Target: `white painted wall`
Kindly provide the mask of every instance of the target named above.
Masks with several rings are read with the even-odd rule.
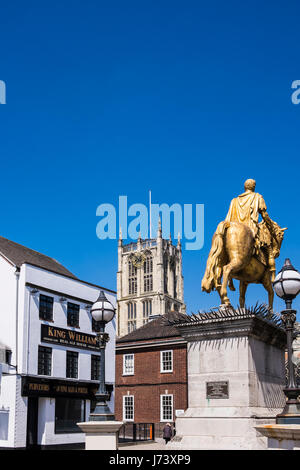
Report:
[[[12,350],[12,364],[16,365],[16,313],[16,307],[17,291],[19,280],[19,275],[15,273],[17,269],[0,256],[0,342]],[[16,411],[17,403],[16,396],[17,382],[16,369],[4,367],[9,371],[11,375],[2,374],[0,393],[0,409],[4,409],[8,414],[8,429],[2,429],[3,433],[7,434],[7,439],[0,441],[0,447],[15,447]],[[3,422],[0,418],[0,426],[5,426],[6,417],[2,416]]]
[[[25,271],[24,282],[42,286],[38,294],[30,294],[30,288],[25,286],[24,307],[24,323],[28,329],[28,317],[29,319],[29,333],[26,334],[28,344],[24,341],[23,373],[33,374],[37,374],[37,355],[38,345],[42,344],[40,340],[41,331],[41,323],[53,325],[57,327],[70,329],[83,333],[94,334],[92,327],[91,314],[85,309],[86,303],[69,299],[72,302],[80,305],[80,329],[67,326],[67,304],[62,304],[59,299],[62,295],[55,295],[42,290],[42,287],[61,292],[68,299],[68,295],[84,299],[91,302],[95,302],[98,297],[100,289],[69,278],[64,277],[29,265],[23,265],[20,272]],[[65,349],[73,350],[79,353],[79,380],[90,380],[90,356],[95,352],[88,352],[81,349],[52,345],[45,343],[43,344],[53,348],[53,376],[65,378]],[[106,352],[106,381],[114,383],[115,373],[114,349],[115,339],[115,322],[113,321],[107,325],[106,330],[109,334],[110,338]],[[54,323],[50,322],[46,322],[39,319],[39,293],[54,297],[53,315]],[[108,299],[114,306],[116,305],[115,296],[109,292],[104,291]]]
[[[16,318],[15,314],[16,310],[16,292],[18,280],[18,275],[16,275],[16,268],[10,264],[0,256],[0,341],[11,349],[13,354],[12,357],[12,363],[15,364],[16,358],[15,354],[16,348]]]
[[[41,342],[41,323],[49,324],[39,318],[39,294],[49,295],[54,298],[53,315],[54,322],[49,323],[53,326],[69,329],[82,333],[93,334],[91,315],[86,308],[86,302],[95,302],[100,292],[100,288],[26,264],[22,265],[19,275],[15,274],[16,269],[0,256],[0,341],[9,347],[12,351],[12,365],[18,365],[18,370],[9,367],[10,375],[4,375],[1,382],[0,397],[0,411],[2,407],[9,410],[9,427],[7,440],[0,440],[0,447],[25,447],[26,443],[27,409],[27,398],[21,396],[21,378],[16,373],[22,374],[37,375],[38,346],[43,344],[52,348],[52,377],[66,379],[66,350],[72,350],[79,353],[78,380],[90,380],[91,364],[91,355],[97,352]],[[39,443],[47,445],[54,444],[84,442],[84,434],[55,434],[54,429],[55,405],[55,399],[45,398],[39,398],[39,422],[38,429]],[[114,384],[115,370],[115,319],[105,328],[111,338],[106,350],[106,381]],[[80,328],[72,328],[67,325],[67,304],[59,302],[62,294],[69,301],[80,305]],[[115,306],[115,295],[103,289],[109,301]],[[32,294],[31,288],[25,284],[29,283],[39,286],[39,293]],[[88,419],[90,404],[87,399],[86,404],[86,419]],[[112,412],[114,408],[114,393],[109,404]],[[54,294],[50,293],[42,288],[60,292],[61,294]],[[79,301],[67,297],[72,296],[85,300]],[[17,319],[18,317],[18,330],[16,333]]]
[[[85,435],[82,433],[59,434],[55,434],[55,398],[39,398],[39,412],[38,435],[38,442],[43,445],[56,445],[60,444],[81,443],[85,441]],[[86,404],[86,414],[85,418],[87,421],[89,417],[90,407],[90,403],[87,399]]]

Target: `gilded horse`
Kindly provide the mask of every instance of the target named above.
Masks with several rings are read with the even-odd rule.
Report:
[[[281,228],[276,222],[272,221],[273,227],[273,233],[271,237],[265,222],[261,222],[258,224],[260,232],[269,236],[270,246],[263,247],[258,251],[255,243],[255,239],[251,228],[246,225],[239,222],[231,222],[223,221],[218,226],[212,240],[212,245],[207,262],[206,269],[202,282],[202,290],[207,292],[216,289],[220,296],[222,304],[230,305],[230,301],[227,295],[227,285],[231,290],[235,290],[232,279],[236,279],[240,281],[239,290],[239,302],[241,307],[245,307],[245,296],[247,287],[249,283],[261,283],[268,292],[268,302],[271,309],[273,308],[274,291],[272,286],[271,273],[268,264],[268,248],[273,250],[274,258],[278,257],[286,228]]]

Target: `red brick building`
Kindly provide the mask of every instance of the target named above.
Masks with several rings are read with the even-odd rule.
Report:
[[[128,423],[155,423],[155,438],[162,437],[162,429],[167,421],[174,424],[176,415],[187,408],[187,353],[186,342],[179,334],[176,328],[167,324],[167,320],[178,313],[172,312],[154,319],[138,329],[116,340],[116,371],[115,394],[115,413],[116,419]]]

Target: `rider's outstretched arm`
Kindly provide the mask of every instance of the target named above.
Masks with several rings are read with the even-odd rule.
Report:
[[[264,209],[260,211],[261,215],[263,219],[266,223],[269,228],[269,225],[272,229],[272,221],[269,216],[266,210],[267,209]]]

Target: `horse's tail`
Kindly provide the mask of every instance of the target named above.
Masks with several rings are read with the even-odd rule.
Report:
[[[217,273],[217,269],[219,266],[219,259],[221,254],[223,250],[224,244],[223,240],[224,238],[225,230],[229,227],[230,223],[225,221],[220,222],[214,235],[212,240],[212,244],[210,252],[208,257],[207,262],[205,273],[202,282],[201,286],[203,291],[209,292],[217,287],[217,280],[221,275]]]

